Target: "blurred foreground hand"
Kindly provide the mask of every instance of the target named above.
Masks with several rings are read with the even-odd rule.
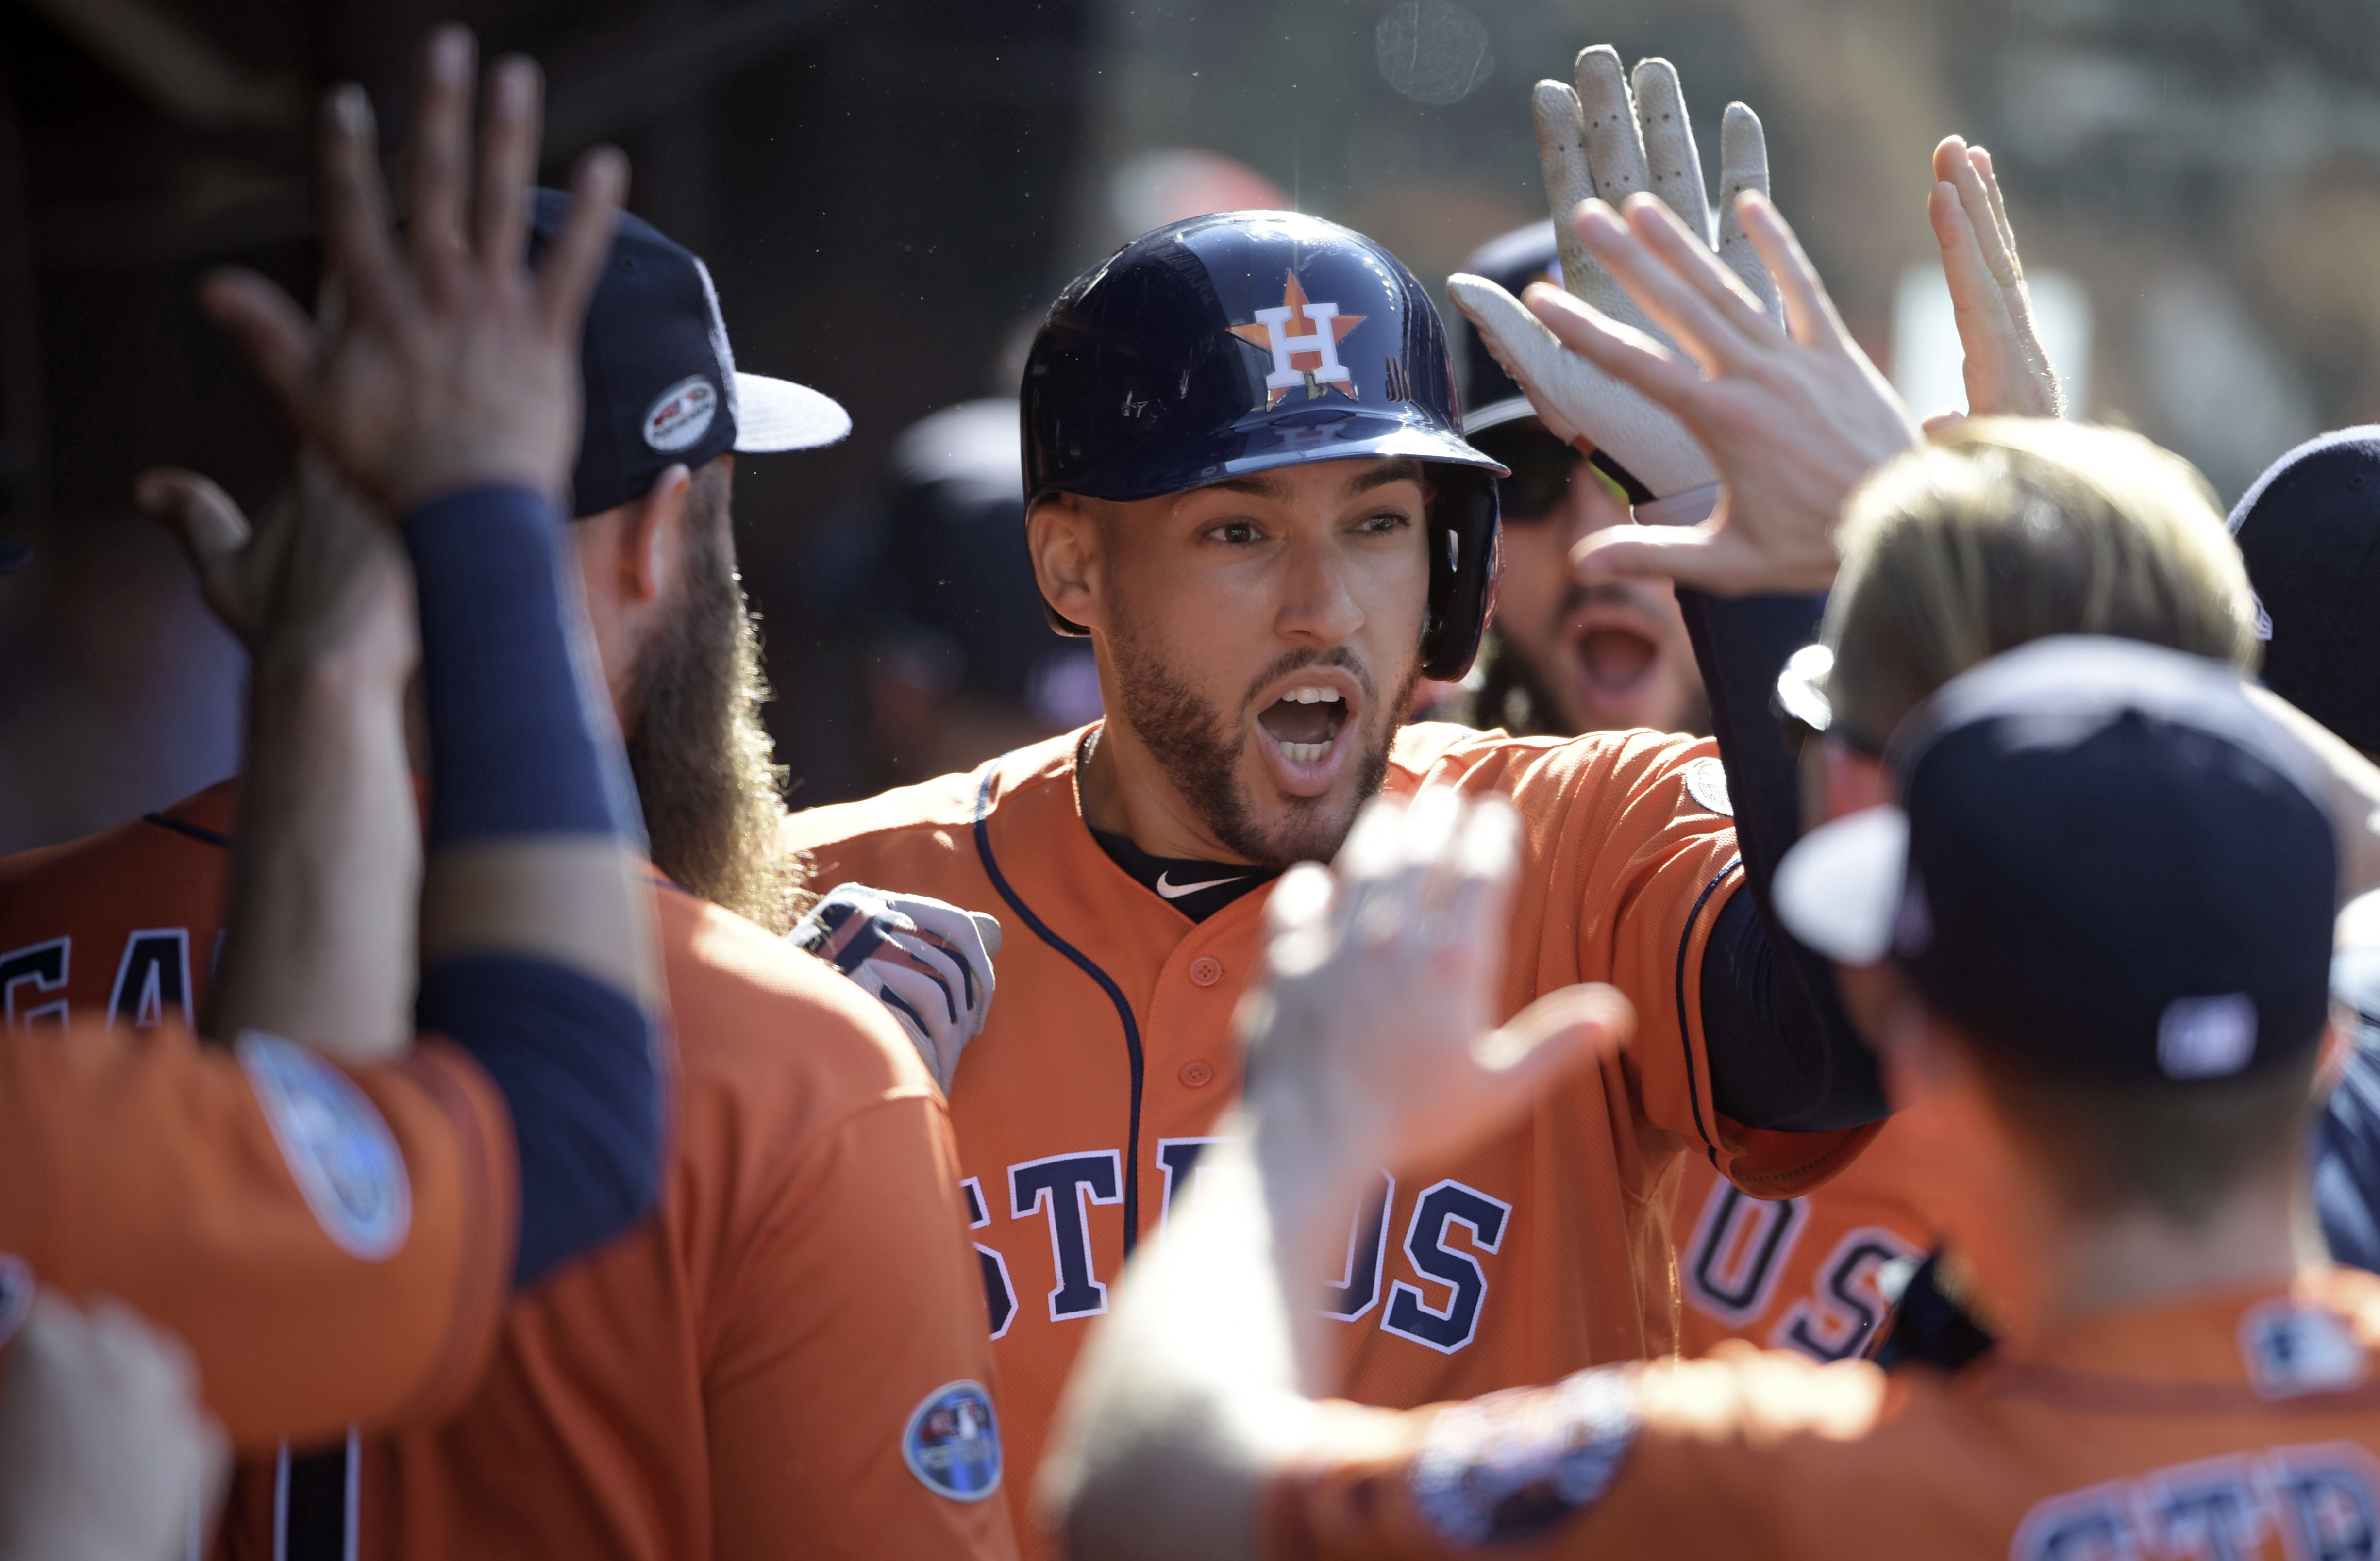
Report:
[[[120,1302],[102,1296],[85,1311],[45,1292],[35,1300],[6,1359],[5,1381],[0,1381],[0,1561],[164,1561],[191,1553],[193,1531],[202,1535],[211,1521],[228,1466],[225,1440],[199,1405],[196,1366],[182,1345]]]

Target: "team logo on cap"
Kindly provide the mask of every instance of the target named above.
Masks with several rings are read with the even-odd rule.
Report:
[[[650,447],[661,452],[674,452],[688,448],[703,437],[717,413],[719,393],[708,378],[699,375],[688,377],[662,393],[645,415],[642,436]]]
[[[999,1488],[1002,1469],[1002,1456],[994,1410],[985,1387],[974,1382],[962,1380],[945,1385],[929,1395],[912,1413],[903,1436],[903,1456],[909,1469],[929,1489],[956,1501],[984,1501]]]
[[[1293,271],[1287,275],[1282,305],[1256,310],[1254,322],[1230,327],[1232,335],[1271,357],[1273,367],[1266,381],[1268,408],[1302,384],[1309,399],[1321,395],[1327,388],[1336,388],[1353,399],[1360,399],[1355,379],[1339,360],[1338,346],[1367,317],[1340,314],[1337,303],[1310,303]],[[1300,319],[1305,323],[1303,330],[1293,328]]]

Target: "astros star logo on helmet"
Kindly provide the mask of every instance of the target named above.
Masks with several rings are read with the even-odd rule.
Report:
[[[1230,327],[1232,334],[1272,357],[1273,368],[1266,380],[1268,407],[1276,405],[1288,392],[1303,384],[1309,399],[1321,395],[1327,386],[1340,390],[1353,399],[1359,399],[1359,388],[1351,372],[1339,361],[1338,345],[1367,317],[1360,315],[1342,316],[1336,303],[1309,303],[1294,272],[1287,272],[1282,305],[1255,311],[1255,322]],[[1292,328],[1301,317],[1306,322],[1304,331]]]

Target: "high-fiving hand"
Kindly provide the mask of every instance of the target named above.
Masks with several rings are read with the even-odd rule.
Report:
[[[2022,267],[1988,151],[1952,136],[1937,145],[1933,164],[1937,182],[1928,199],[1928,216],[1937,236],[1963,352],[1968,416],[2006,415],[2047,417],[2066,416],[2065,397],[2038,333]],[[1952,410],[1929,417],[1925,425],[1929,434],[1964,419]]]
[[[424,52],[416,125],[409,150],[410,214],[401,250],[392,233],[370,104],[359,88],[346,85],[330,94],[322,128],[325,237],[345,306],[335,325],[321,327],[276,285],[254,272],[235,271],[210,277],[202,295],[209,310],[239,339],[308,442],[324,452],[363,494],[395,516],[466,488],[516,484],[562,495],[579,443],[579,333],[587,301],[606,254],[626,177],[625,160],[609,149],[589,153],[577,166],[571,215],[539,272],[524,265],[540,121],[541,78],[531,61],[510,57],[492,71],[476,194],[469,171],[475,50],[468,31],[449,26],[434,31]]]
[[[1766,196],[1747,189],[1734,205],[1749,241],[1779,285],[1783,324],[1661,202],[1633,196],[1619,212],[1601,200],[1585,203],[1572,219],[1579,237],[1682,350],[1597,311],[1569,294],[1540,284],[1529,288],[1525,303],[1561,344],[1676,416],[1710,456],[1726,490],[1718,513],[1692,528],[1637,526],[1607,528],[1583,541],[1573,560],[1585,574],[1660,576],[1719,594],[1824,591],[1830,587],[1838,562],[1832,537],[1843,501],[1876,466],[1919,442],[1920,429],[1905,405],[1849,333],[1791,230]]]
[[[1615,205],[1640,192],[1658,197],[1766,309],[1776,311],[1775,289],[1734,212],[1737,194],[1769,188],[1767,152],[1760,121],[1744,103],[1730,103],[1722,121],[1720,200],[1715,212],[1706,200],[1698,151],[1676,72],[1666,59],[1644,59],[1630,79],[1611,46],[1583,50],[1575,61],[1576,89],[1553,79],[1537,82],[1533,99],[1539,153],[1566,290],[1602,315],[1668,343],[1660,323],[1644,311],[1568,221],[1581,201],[1597,199]],[[1557,437],[1600,450],[1665,506],[1693,506],[1691,513],[1665,514],[1642,504],[1641,519],[1690,524],[1709,513],[1718,477],[1708,455],[1674,417],[1593,362],[1570,353],[1512,295],[1487,279],[1459,273],[1448,281],[1449,297],[1480,331],[1491,352],[1529,394],[1542,419]]]
[[[1331,869],[1306,863],[1283,877],[1267,908],[1270,939],[1265,981],[1244,1000],[1239,1023],[1251,1049],[1249,1099],[1258,1121],[1259,1154],[1276,1172],[1330,1182],[1465,1149],[1522,1113],[1540,1084],[1593,1052],[1617,1048],[1633,1034],[1635,1015],[1626,997],[1609,986],[1575,986],[1542,997],[1500,1029],[1493,1022],[1519,851],[1519,816],[1499,797],[1474,803],[1440,787],[1411,802],[1388,797],[1368,804]]]

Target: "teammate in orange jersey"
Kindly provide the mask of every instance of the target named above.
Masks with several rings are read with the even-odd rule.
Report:
[[[1400,1159],[1528,1107],[1535,1083],[1588,1036],[1608,1049],[1625,1036],[1625,1006],[1593,990],[1492,1035],[1495,902],[1512,890],[1512,824],[1436,809],[1358,827],[1336,878],[1309,867],[1277,895],[1269,1000],[1253,1006],[1251,1123],[1126,1285],[1083,1374],[1055,1488],[1075,1558],[1592,1555],[2367,1556],[2380,1542],[2380,1402],[2369,1386],[2380,1340],[2380,1280],[2329,1265],[2302,1219],[2316,1059],[2337,1047],[2326,986],[2342,855],[2318,760],[2220,662],[2131,641],[2068,636],[2026,645],[1949,683],[1897,732],[1887,756],[1899,798],[1814,830],[1779,867],[1777,902],[1789,926],[1841,962],[1925,1173],[2002,1343],[1957,1374],[1738,1349],[1706,1361],[1600,1367],[1546,1388],[1407,1413],[1311,1402],[1299,1387],[1330,1379],[1306,1301],[1336,1263],[1335,1222],[1381,1156]]]
[[[18,947],[0,973],[11,1035],[0,1057],[0,1251],[41,1283],[79,1297],[113,1293],[179,1336],[195,1356],[208,1404],[240,1446],[432,1415],[460,1400],[487,1360],[504,1293],[616,1234],[650,1208],[658,1180],[658,967],[609,773],[620,761],[616,733],[584,714],[552,564],[551,492],[567,458],[568,416],[549,382],[566,374],[618,192],[602,161],[590,165],[555,260],[534,284],[457,247],[440,300],[394,325],[381,272],[349,269],[355,322],[332,339],[308,338],[282,366],[376,406],[369,437],[334,446],[350,477],[403,522],[411,574],[386,525],[310,497],[254,540],[188,526],[215,599],[254,647],[250,746],[259,823],[242,854],[210,1028],[223,1048],[194,1047],[181,1010],[150,1033],[107,1028],[101,1010],[70,1011],[74,950],[63,938]],[[414,584],[426,599],[487,593],[502,605],[458,638],[451,616],[425,613],[419,639],[445,802],[422,847],[404,762],[404,690],[415,662]],[[155,939],[134,991],[161,1009],[179,967]],[[419,1023],[441,1039],[412,1047],[416,932],[420,938]],[[498,156],[519,156],[518,120],[498,115]],[[463,338],[505,350],[457,365]],[[208,301],[237,309],[240,284],[220,282]]]
[[[1281,867],[1334,851],[1366,798],[1436,786],[1510,793],[1528,822],[1504,1012],[1579,979],[1611,980],[1635,998],[1644,1033],[1636,1049],[1564,1084],[1526,1123],[1489,1145],[1381,1177],[1342,1238],[1343,1269],[1328,1308],[1354,1395],[1391,1405],[1481,1391],[1672,1347],[1664,1172],[1683,1148],[1771,1195],[1815,1186],[1852,1156],[1882,1108],[1866,1055],[1834,1011],[1826,971],[1765,933],[1765,874],[1798,829],[1791,763],[1765,711],[1770,683],[1813,613],[1698,598],[1687,606],[1716,706],[1720,744],[1644,732],[1525,741],[1401,721],[1416,677],[1459,677],[1476,644],[1496,563],[1493,465],[1459,439],[1441,327],[1426,294],[1392,257],[1347,229],[1286,212],[1198,218],[1142,237],[1065,290],[1036,339],[1025,381],[1029,548],[1052,620],[1093,641],[1108,720],[956,777],[795,817],[787,831],[828,884],[847,879],[995,913],[1006,926],[997,1001],[954,1072],[952,1105],[1001,1348],[1003,1422],[1017,1470],[1034,1468],[1068,1365],[1134,1246],[1161,1226],[1244,1079],[1229,1021],[1257,967],[1262,907]],[[1829,448],[1854,474],[1915,441],[1916,427],[1845,339],[1827,350],[1844,390]],[[1644,136],[1695,168],[1672,74],[1648,81]],[[1756,120],[1730,113],[1729,188],[1765,181]]]
[[[226,1526],[233,1555],[445,1555],[487,1550],[642,1557],[776,1554],[791,1533],[822,1555],[1005,1555],[1011,1547],[979,1274],[966,1240],[947,1123],[931,1076],[882,1007],[856,986],[739,916],[665,881],[651,888],[676,1034],[678,1064],[661,1209],[626,1237],[514,1301],[480,1390],[443,1426],[246,1466]],[[735,372],[700,262],[649,227],[624,217],[588,316],[584,433],[571,486],[581,517],[569,533],[660,867],[760,915],[784,915],[783,879],[741,859],[752,819],[781,806],[751,750],[751,634],[735,585],[726,503],[731,450],[819,443],[848,424],[822,395]],[[235,799],[227,785],[125,828],[0,867],[0,948],[67,935],[109,957],[163,927],[203,950],[214,934]],[[424,120],[459,137],[468,101],[468,39],[442,33],[430,53]],[[65,995],[79,1010],[140,1016],[137,978],[116,992],[108,962],[79,960]],[[532,254],[555,236],[559,200],[524,194]],[[203,965],[181,990],[195,1001]]]

